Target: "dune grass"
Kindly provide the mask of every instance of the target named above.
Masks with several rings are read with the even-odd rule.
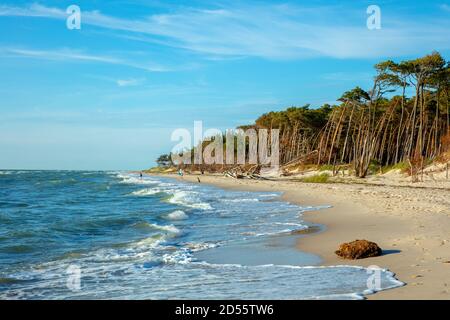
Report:
[[[323,174],[319,174],[304,178],[301,180],[302,182],[311,183],[325,183],[329,182],[329,175],[326,173],[321,173]]]

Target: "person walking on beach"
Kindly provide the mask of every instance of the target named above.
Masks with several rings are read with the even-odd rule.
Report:
[[[180,168],[178,172],[179,176],[183,177],[183,170],[181,169]]]

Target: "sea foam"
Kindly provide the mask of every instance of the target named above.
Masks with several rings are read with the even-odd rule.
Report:
[[[169,220],[183,220],[188,219],[188,215],[183,211],[181,210],[177,210],[168,214],[166,217]]]
[[[193,192],[184,191],[178,190],[174,190],[172,191],[173,195],[169,198],[168,202],[179,205],[192,208],[204,210],[211,210],[212,208],[210,204],[205,202],[200,201],[199,199],[195,197],[195,193]]]
[[[138,190],[131,193],[131,195],[138,196],[148,196],[157,194],[162,192],[160,189],[156,188],[155,189],[151,188],[145,188],[147,189]]]

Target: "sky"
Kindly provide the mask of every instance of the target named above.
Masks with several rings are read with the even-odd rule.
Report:
[[[309,104],[313,107],[336,102],[343,92],[357,86],[370,90],[374,63],[388,59],[399,61],[416,57],[438,50],[447,60],[450,55],[450,1],[392,0],[357,1],[353,0],[303,1],[125,1],[0,1],[0,169],[133,170],[151,167],[159,154],[168,152],[178,143],[171,140],[171,133],[178,128],[193,130],[194,121],[203,121],[203,127],[223,130],[250,123],[265,112]],[[367,27],[368,5],[377,5],[381,11],[381,29],[372,30]],[[66,9],[72,4],[80,8],[81,29],[68,29]]]

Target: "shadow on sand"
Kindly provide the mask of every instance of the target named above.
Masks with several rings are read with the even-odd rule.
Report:
[[[382,250],[382,256],[390,255],[392,254],[396,254],[401,252],[401,250],[397,250],[395,249],[393,250]]]

